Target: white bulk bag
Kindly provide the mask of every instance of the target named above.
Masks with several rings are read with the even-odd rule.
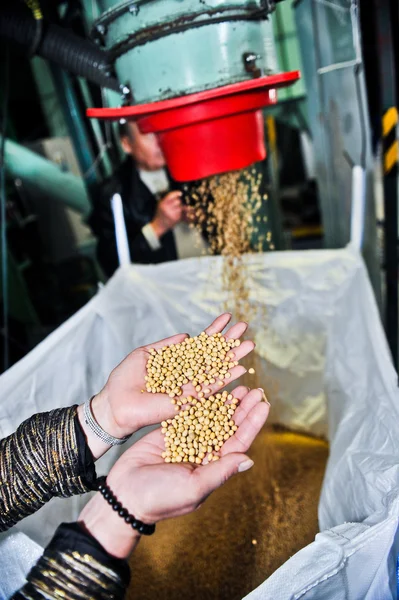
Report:
[[[247,597],[251,600],[304,598],[341,599],[396,598],[396,559],[399,548],[397,525],[399,506],[399,428],[397,376],[392,364],[367,274],[361,258],[353,249],[273,253],[247,256],[246,261],[253,280],[252,298],[267,309],[266,316],[254,324],[259,352],[264,360],[265,376],[279,382],[276,409],[280,423],[311,433],[328,435],[331,451],[319,507],[320,533],[313,544],[299,552]],[[196,333],[201,330],[221,311],[223,298],[220,289],[222,258],[207,257],[151,266],[131,266],[120,269],[94,299],[17,364],[0,377],[0,433],[2,437],[13,432],[21,421],[36,412],[82,402],[101,388],[112,368],[134,347],[180,332]],[[87,496],[66,500],[56,499],[17,526],[36,543],[45,545],[59,523],[75,519],[86,500]],[[106,473],[114,460],[124,450],[117,448],[98,461],[97,473]],[[14,560],[7,554],[6,562]]]

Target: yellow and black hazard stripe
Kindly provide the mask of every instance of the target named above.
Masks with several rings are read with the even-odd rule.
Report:
[[[26,5],[29,7],[32,12],[34,19],[38,21],[43,19],[43,15],[41,9],[39,0],[25,0]]]
[[[392,172],[393,169],[398,166],[399,154],[399,142],[397,136],[398,115],[398,111],[396,107],[391,107],[384,113],[382,121],[383,145],[383,150],[384,158],[383,162],[384,166],[384,174],[386,175]]]

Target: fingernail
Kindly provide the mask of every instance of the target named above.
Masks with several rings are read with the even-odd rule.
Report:
[[[264,388],[258,388],[262,393],[263,398],[262,398],[265,403],[270,407],[271,407],[271,405],[267,398],[263,389]]]
[[[243,472],[248,470],[254,465],[254,461],[250,460],[252,459],[248,459],[239,464],[238,471],[239,472]]]

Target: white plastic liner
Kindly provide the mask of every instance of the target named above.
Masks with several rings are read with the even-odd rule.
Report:
[[[396,561],[399,548],[398,524],[399,504],[399,425],[397,376],[392,364],[368,277],[361,258],[353,249],[333,251],[288,252],[249,256],[247,262],[254,281],[252,297],[267,308],[266,317],[255,324],[258,349],[263,358],[265,382],[278,382],[272,413],[283,424],[313,433],[327,435],[331,443],[331,452],[319,507],[320,533],[312,544],[293,557],[247,598],[251,600],[309,598],[334,600],[396,598]],[[14,431],[20,422],[36,412],[82,402],[101,388],[111,370],[131,349],[177,332],[198,333],[221,311],[221,259],[206,257],[153,266],[130,266],[120,270],[91,302],[0,378],[0,433],[2,437]],[[75,519],[86,500],[86,496],[65,500],[55,500],[19,525],[18,529],[38,544],[45,545],[59,523]],[[97,473],[105,473],[122,449],[117,448],[97,462]],[[12,553],[3,553],[0,571],[14,559]],[[32,545],[31,555],[35,556],[36,546]]]

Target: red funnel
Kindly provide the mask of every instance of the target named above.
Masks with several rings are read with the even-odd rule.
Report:
[[[88,117],[114,120],[125,119],[135,120],[143,133],[155,132],[158,136],[171,174],[176,181],[187,181],[200,179],[223,172],[244,168],[257,161],[264,159],[266,155],[262,114],[260,108],[277,103],[276,88],[287,86],[298,80],[301,75],[298,71],[254,79],[172,99],[142,105],[128,106],[120,108],[87,109]]]

